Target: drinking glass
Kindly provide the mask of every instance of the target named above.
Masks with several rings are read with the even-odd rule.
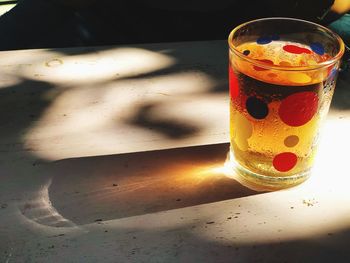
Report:
[[[256,185],[260,185],[272,189],[286,188],[301,183],[309,177],[318,145],[320,126],[328,112],[335,86],[341,58],[344,52],[344,44],[339,36],[323,26],[303,20],[288,18],[265,18],[245,23],[233,29],[228,38],[229,48],[229,79],[230,101],[230,161],[240,178]]]

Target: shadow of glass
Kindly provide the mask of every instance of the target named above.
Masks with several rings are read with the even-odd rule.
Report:
[[[68,159],[47,165],[47,170],[53,177],[49,192],[49,198],[54,208],[64,217],[79,225],[93,222],[101,217],[105,220],[121,218],[214,202],[256,194],[258,193],[243,186],[234,180],[225,176],[220,169],[225,162],[229,144],[217,144],[146,152],[142,152],[105,156]]]
[[[49,171],[45,176],[41,176],[42,171],[37,172],[38,164],[43,164],[47,161],[44,155],[37,154],[38,149],[36,139],[27,141],[26,136],[32,127],[36,127],[45,112],[66,89],[56,89],[57,83],[53,82],[48,78],[44,81],[37,79],[42,76],[31,70],[32,62],[23,59],[28,67],[29,76],[23,77],[20,69],[18,72],[19,84],[2,88],[0,92],[3,112],[1,115],[2,127],[1,135],[2,139],[1,150],[13,154],[8,159],[12,162],[12,158],[16,158],[16,166],[3,164],[12,176],[11,180],[18,181],[18,185],[16,189],[26,195],[26,199],[19,203],[19,209],[22,215],[37,222],[44,224],[56,225],[59,213],[52,213],[52,206],[41,198],[46,195],[41,191],[51,180],[53,171]],[[216,65],[210,67],[211,57],[202,57],[197,47],[204,48],[208,53],[213,46],[202,47],[192,42],[193,47],[188,48],[186,44],[174,44],[173,48],[179,48],[180,51],[171,51],[169,55],[175,57],[175,64],[163,74],[170,74],[178,72],[183,65],[187,71],[202,71],[196,67],[203,64],[213,76],[221,73],[221,67]],[[122,210],[116,217],[130,216],[129,215],[176,208],[191,205],[191,201],[183,202],[181,197],[177,197],[176,192],[170,182],[175,176],[174,171],[186,170],[185,160],[175,156],[175,152],[171,157],[175,160],[179,158],[180,162],[185,167],[171,166],[171,160],[167,159],[165,169],[176,169],[170,172],[165,170],[169,177],[165,179],[160,176],[150,179],[156,179],[157,185],[162,185],[164,181],[169,181],[166,185],[173,191],[171,196],[174,200],[175,204],[167,206],[159,203],[163,195],[156,195],[155,199],[150,198],[147,209],[141,208],[142,204],[128,211]],[[141,107],[139,111],[140,116],[136,116],[135,124],[147,129],[155,124],[157,130],[174,140],[197,132],[199,128],[185,123],[163,120],[152,120],[142,111],[146,108]],[[126,191],[126,197],[121,194],[126,202],[128,197],[136,195],[130,193],[135,192],[132,180],[128,181],[130,176],[136,180],[136,190],[139,186],[144,191],[137,196],[136,203],[143,198],[142,194],[149,194],[142,181],[148,182],[147,176],[144,178],[134,173],[142,174],[142,167],[138,167],[137,171],[133,169],[122,176],[118,174],[118,179],[122,178],[128,182],[127,187],[131,189]],[[216,191],[220,191],[221,183],[216,185],[215,197],[205,198],[201,201],[199,197],[205,194],[191,193],[191,188],[181,188],[194,204],[213,201],[237,196],[237,192],[228,195],[225,189],[226,197],[220,198]],[[73,55],[89,54],[103,50],[111,49],[116,47],[98,47],[100,48],[66,49],[52,49],[56,57],[58,53]],[[200,177],[191,181],[191,175],[186,179],[185,173],[181,179],[185,184],[189,179],[191,186],[196,182],[200,185],[208,186],[211,181]],[[151,159],[158,154],[152,154],[145,162],[152,165],[151,173],[163,173],[161,162],[151,163]],[[119,163],[128,158],[135,160],[144,154],[135,154],[118,156]],[[152,44],[147,47],[153,51],[165,52],[160,45]],[[57,183],[69,178],[56,176],[51,188],[58,187]],[[187,56],[196,49],[194,62]],[[102,169],[110,170],[114,165],[108,162],[107,167]],[[225,178],[217,181],[230,181],[229,186],[233,180]],[[22,183],[23,178],[30,180],[29,184]],[[112,189],[107,189],[104,195],[108,196]],[[219,65],[227,63],[226,61],[218,61]],[[150,74],[158,76],[157,70]],[[222,46],[221,42],[215,42],[215,45]],[[32,59],[41,65],[41,61],[36,61],[37,57]],[[121,170],[123,166],[119,166],[119,172],[126,172]],[[120,187],[113,187],[112,196],[114,195],[113,191]],[[7,195],[10,191],[5,191],[3,195]],[[54,215],[54,220],[47,220]],[[94,170],[91,176],[97,175]],[[107,82],[119,81],[111,79]],[[80,187],[78,179],[76,187]],[[102,211],[109,208],[101,207]],[[99,202],[93,202],[97,207]],[[47,60],[48,55],[42,57]],[[139,78],[146,78],[140,74]],[[101,159],[96,157],[96,162]],[[196,188],[192,188],[196,191],[200,191]],[[69,186],[74,188],[73,183]],[[7,179],[5,175],[0,176]],[[224,50],[220,49],[219,54]],[[74,89],[75,85],[69,88]],[[19,198],[14,194],[10,195]],[[48,71],[48,75],[53,74]],[[98,92],[103,94],[103,90]],[[193,171],[193,175],[197,173]]]
[[[41,210],[42,204],[38,198],[42,190],[43,185],[47,184],[50,178],[44,175],[38,173],[38,165],[48,161],[37,156],[36,153],[37,149],[36,140],[29,143],[23,139],[31,128],[36,125],[41,118],[45,111],[62,92],[65,89],[56,89],[55,85],[51,83],[22,78],[18,78],[18,83],[0,89],[0,103],[1,107],[0,120],[0,146],[1,158],[0,163],[1,167],[0,176],[0,195],[1,205],[4,212],[0,218],[4,222],[13,221],[14,212],[8,207],[16,206],[20,213],[26,216],[29,210],[36,210],[35,217],[38,213],[38,206]]]

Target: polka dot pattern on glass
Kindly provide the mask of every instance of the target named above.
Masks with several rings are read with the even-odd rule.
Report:
[[[278,112],[281,119],[284,123],[290,126],[295,127],[301,126],[305,124],[312,119],[317,111],[318,105],[318,98],[316,93],[307,91],[305,92],[300,92],[290,95],[284,99],[282,101]]]
[[[299,143],[299,137],[295,135],[291,135],[287,137],[286,137],[284,141],[284,145],[287,147],[291,148],[295,146]]]
[[[233,139],[235,143],[240,150],[245,151],[248,149],[248,140],[252,135],[253,131],[253,127],[250,121],[242,114],[238,112],[235,112],[232,117],[232,120],[236,128],[237,126],[238,128],[234,130]]]
[[[231,66],[229,66],[229,85],[230,97],[232,100],[236,99],[239,95],[239,85],[238,80]]]
[[[310,46],[311,50],[314,52],[319,55],[323,55],[325,52],[324,48],[322,44],[318,42],[313,42],[315,43],[311,43]]]
[[[251,116],[256,119],[264,119],[268,114],[268,107],[266,103],[262,100],[258,98],[254,97],[249,97],[246,102],[246,108],[247,110],[250,115]]]
[[[273,41],[275,41],[279,39],[280,37],[276,34],[272,35],[263,36],[259,37],[256,42],[257,42],[257,44],[263,45],[271,43]]]
[[[273,41],[272,40],[272,39],[267,36],[262,36],[258,38],[256,42],[261,45],[267,44]]]
[[[291,152],[284,152],[275,156],[273,160],[273,165],[276,170],[282,172],[286,172],[291,170],[292,169],[293,169],[297,162],[297,155]]]
[[[236,98],[231,105],[239,113],[231,112],[234,116],[232,120],[234,127],[231,139],[239,153],[251,157],[246,163],[248,167],[262,167],[262,163],[267,166],[275,169],[275,174],[284,173],[282,176],[298,173],[309,159],[311,149],[320,118],[317,112],[321,105],[325,93],[333,87],[338,68],[333,66],[323,66],[323,62],[333,58],[327,53],[330,48],[327,43],[323,44],[318,42],[312,37],[306,37],[301,41],[292,42],[283,35],[280,40],[279,36],[264,35],[237,46],[240,53],[239,60],[236,64],[238,74],[243,73],[248,79],[239,77],[239,84],[243,85],[238,89],[238,79],[230,76],[230,90],[232,98]],[[260,155],[256,158],[251,153],[267,154],[265,160],[259,159]],[[317,70],[319,64],[322,72]],[[260,80],[263,84],[255,83]],[[286,88],[283,92],[280,88]]]
[[[309,49],[301,47],[294,45],[289,44],[284,46],[283,45],[283,50],[290,53],[296,54],[300,54],[304,53],[307,54],[311,54],[311,51]]]

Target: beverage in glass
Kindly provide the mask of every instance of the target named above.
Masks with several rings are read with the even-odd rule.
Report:
[[[318,143],[320,126],[328,112],[334,90],[341,57],[344,51],[344,44],[339,37],[328,29],[316,24],[302,20],[286,18],[267,18],[249,22],[239,26],[232,31],[229,37],[229,77],[230,99],[230,130],[231,160],[238,175],[251,183],[273,189],[286,188],[303,182],[310,174]]]

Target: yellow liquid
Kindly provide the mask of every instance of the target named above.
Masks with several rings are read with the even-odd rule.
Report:
[[[308,71],[301,71],[275,70],[254,65],[232,54],[230,58],[230,126],[231,150],[235,160],[242,167],[255,174],[275,178],[285,178],[296,175],[307,173],[312,166],[316,150],[320,123],[328,111],[335,84],[335,74],[331,74],[332,69],[320,69]],[[273,44],[265,46],[254,43],[246,43],[237,48],[243,53],[249,51],[248,57],[261,61],[267,65],[302,66],[313,65],[326,60],[329,56],[325,54],[321,56],[313,52],[297,54],[280,51],[284,45],[297,45],[302,48],[299,44],[277,41]]]

